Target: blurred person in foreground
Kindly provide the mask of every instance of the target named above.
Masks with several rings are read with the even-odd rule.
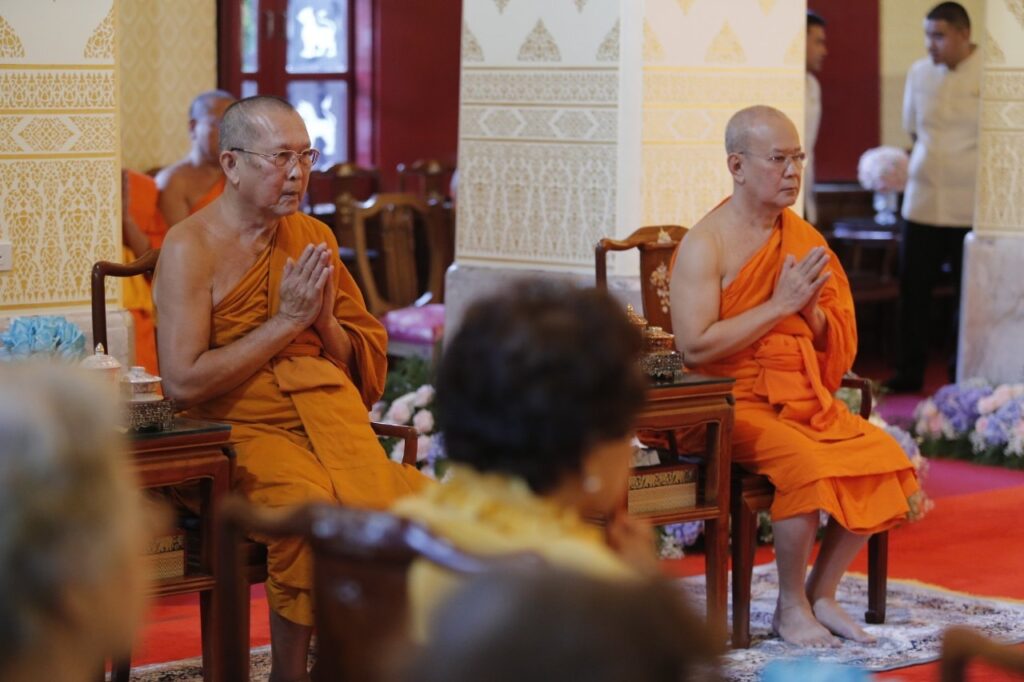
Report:
[[[632,456],[633,423],[644,399],[646,380],[638,364],[642,341],[619,305],[607,293],[551,282],[525,281],[473,304],[449,345],[438,369],[437,390],[438,421],[451,467],[445,483],[397,501],[395,513],[424,524],[465,552],[486,555],[532,552],[553,566],[611,579],[629,579],[658,572],[653,533],[648,525],[625,514],[624,504]],[[423,638],[427,614],[457,585],[457,577],[421,560],[412,566],[410,581],[414,637]],[[607,520],[604,529],[584,521],[595,516]]]
[[[104,657],[128,652],[141,617],[145,587],[142,553],[145,538],[139,494],[130,477],[124,450],[117,436],[115,413],[117,399],[110,387],[72,369],[33,363],[18,365],[0,363],[0,679],[10,682],[73,682],[93,680]]]
[[[432,637],[405,676],[406,682],[496,682],[585,680],[589,682],[677,682],[720,679],[717,669],[721,646],[686,605],[679,590],[664,581],[609,582],[572,573],[547,571],[527,574],[490,574],[474,579],[439,608],[431,622]]]

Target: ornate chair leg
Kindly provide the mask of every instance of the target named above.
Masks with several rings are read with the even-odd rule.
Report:
[[[732,559],[733,564],[732,581],[733,604],[732,608],[733,622],[732,644],[733,648],[749,648],[751,640],[750,633],[750,615],[753,562],[756,543],[757,514],[749,509],[743,499],[742,493],[736,491],[733,498],[733,536]]]
[[[872,624],[880,624],[885,622],[887,589],[887,572],[888,532],[882,532],[871,536],[868,545],[868,609],[865,613],[865,622]]]

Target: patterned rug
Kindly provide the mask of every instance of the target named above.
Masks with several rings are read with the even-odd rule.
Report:
[[[731,650],[725,658],[726,678],[736,682],[757,681],[763,667],[772,660],[804,657],[855,666],[877,672],[926,663],[939,659],[942,630],[952,625],[969,625],[1000,641],[1018,643],[1024,641],[1024,603],[977,597],[943,590],[908,581],[889,579],[886,624],[868,625],[864,628],[878,639],[876,644],[866,645],[845,641],[841,647],[830,649],[804,649],[787,644],[771,634],[771,621],[777,595],[777,575],[773,563],[755,567],[752,588],[751,649]],[[867,603],[867,580],[865,576],[850,574],[842,581],[837,596],[839,603],[861,623]],[[697,604],[704,604],[704,578],[700,577],[682,579],[684,588]]]
[[[729,651],[725,661],[726,679],[736,682],[752,682],[759,679],[761,669],[772,660],[804,657],[856,666],[873,671],[889,670],[935,661],[939,656],[942,631],[948,626],[958,624],[971,626],[998,640],[1010,643],[1024,642],[1024,603],[977,597],[938,589],[906,581],[890,580],[887,604],[887,622],[882,625],[868,625],[865,629],[878,638],[877,644],[865,645],[848,642],[836,649],[803,649],[786,644],[771,635],[770,625],[777,592],[775,565],[767,564],[755,567],[752,588],[751,649]],[[202,678],[199,658],[132,669],[132,680],[139,682],[199,682]],[[865,576],[850,574],[841,583],[838,596],[840,604],[860,620],[867,603],[867,581]],[[252,649],[251,680],[267,680],[270,661],[269,646]],[[696,604],[704,604],[704,578],[699,576],[680,580],[681,584]]]

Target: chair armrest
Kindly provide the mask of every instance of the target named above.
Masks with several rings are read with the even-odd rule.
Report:
[[[404,440],[403,456],[402,463],[415,467],[417,460],[417,449],[418,433],[414,427],[382,423],[383,422],[371,422],[371,427],[378,436],[398,438]]]
[[[848,372],[842,379],[840,386],[844,388],[849,388],[861,391],[861,403],[859,413],[862,418],[869,419],[871,415],[873,406],[873,399],[871,385],[870,381],[864,378]]]

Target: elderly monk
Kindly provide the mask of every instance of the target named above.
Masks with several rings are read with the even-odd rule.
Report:
[[[155,178],[160,192],[160,209],[168,225],[173,226],[212,201],[224,190],[225,180],[219,157],[219,124],[225,111],[235,100],[234,96],[223,90],[210,90],[200,94],[191,103],[189,113],[189,134],[191,142],[190,150],[184,158],[161,170]]]
[[[894,438],[852,413],[833,395],[854,360],[857,340],[853,305],[848,279],[820,233],[790,210],[799,193],[804,155],[796,128],[781,111],[760,105],[737,112],[726,129],[727,166],[733,179],[733,194],[703,218],[680,244],[671,280],[672,321],[686,365],[704,373],[735,378],[736,405],[733,450],[734,462],[770,478],[776,489],[772,511],[780,590],[772,626],[784,640],[801,645],[836,645],[836,636],[864,642],[873,639],[836,603],[835,592],[842,575],[872,533],[885,530],[918,513],[921,496],[913,468]],[[830,516],[816,563],[804,581],[822,509]]]
[[[165,240],[155,280],[160,356],[165,391],[196,417],[231,423],[237,449],[235,486],[255,503],[276,508],[312,501],[333,501],[363,507],[387,508],[398,496],[421,488],[424,478],[415,470],[390,462],[370,427],[368,409],[382,394],[386,370],[386,335],[381,325],[367,310],[355,283],[338,258],[338,247],[326,225],[297,211],[317,155],[300,115],[285,100],[262,96],[239,100],[226,111],[221,126],[220,159],[227,181],[222,196],[171,229]],[[312,624],[310,549],[300,541],[259,539],[269,546],[267,593],[271,610],[272,680],[307,679],[306,659]]]

